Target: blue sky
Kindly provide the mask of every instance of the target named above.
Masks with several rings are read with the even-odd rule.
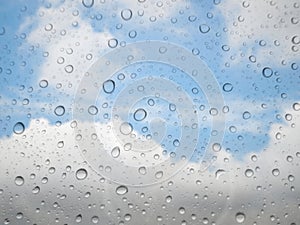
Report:
[[[174,43],[194,52],[200,52],[196,57],[200,57],[213,72],[221,88],[226,83],[232,83],[233,89],[229,92],[222,91],[226,104],[230,109],[227,116],[224,140],[225,145],[230,151],[242,153],[240,157],[250,151],[262,151],[271,139],[268,135],[270,127],[273,123],[288,123],[284,119],[285,109],[290,107],[299,100],[299,68],[291,69],[291,63],[299,64],[299,58],[293,51],[285,49],[285,43],[281,43],[281,47],[274,44],[268,32],[254,33],[251,38],[240,34],[238,41],[220,8],[223,3],[217,4],[205,2],[200,3],[192,1],[184,3],[173,4],[172,10],[164,11],[165,6],[148,6],[141,3],[129,5],[115,2],[111,4],[95,3],[92,8],[85,8],[81,3],[71,2],[67,3],[61,2],[50,3],[41,1],[27,3],[14,1],[2,3],[0,18],[1,25],[5,30],[5,34],[0,36],[1,50],[1,104],[0,137],[9,137],[12,133],[14,124],[19,121],[27,127],[33,118],[47,118],[51,124],[71,121],[72,102],[78,81],[82,75],[75,64],[72,74],[68,75],[62,68],[58,70],[47,55],[49,45],[59,50],[59,44],[55,47],[55,43],[63,42],[69,45],[76,52],[76,36],[84,39],[85,33],[81,31],[83,26],[90,26],[91,30],[87,35],[95,35],[109,32],[110,37],[106,36],[98,42],[99,49],[93,49],[93,61],[111,50],[106,43],[111,38],[117,39],[119,45],[147,40],[160,40]],[[72,29],[73,37],[67,36],[67,41],[58,36],[59,30],[49,36],[45,28],[47,24],[44,18],[55,27],[59,24],[55,15],[51,16],[52,10],[62,13],[61,20],[65,17],[74,19],[66,22],[65,30]],[[124,21],[120,15],[122,11],[133,6],[133,15],[131,19]],[[67,112],[59,117],[54,114],[54,108],[62,104]],[[269,66],[274,74],[269,78],[262,77],[262,69]],[[45,89],[39,86],[40,80],[50,76],[54,79],[48,80],[49,85]],[[201,33],[199,27],[204,24],[210,27],[209,33]],[[246,111],[251,112],[251,118],[244,120],[242,115]],[[234,134],[228,131],[230,126],[235,126],[237,130]],[[256,62],[252,62],[248,59],[251,55],[256,56]],[[137,34],[135,38],[129,37],[129,33],[135,31]],[[89,63],[81,65],[83,71],[88,69]],[[189,86],[184,86],[184,80],[177,80],[187,90]],[[33,34],[40,36],[40,40],[34,40]],[[261,40],[266,42],[266,46],[261,46]],[[45,64],[50,74],[45,74]],[[286,59],[281,65],[277,62]],[[74,58],[69,61],[75,63]],[[267,105],[264,109],[261,104]],[[237,46],[231,46],[236,42]],[[72,83],[71,87],[66,84]]]

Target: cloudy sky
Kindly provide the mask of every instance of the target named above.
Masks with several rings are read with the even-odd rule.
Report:
[[[298,224],[300,220],[300,184],[298,175],[300,158],[300,104],[299,73],[300,23],[300,1],[243,1],[233,0],[195,1],[108,0],[48,1],[18,1],[1,2],[0,13],[0,205],[0,221],[4,224],[172,224],[268,224]]]

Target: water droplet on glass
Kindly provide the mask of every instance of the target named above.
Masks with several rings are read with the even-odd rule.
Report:
[[[225,173],[225,170],[223,169],[218,169],[215,173],[215,178],[217,179],[221,178],[219,177]]]
[[[271,68],[267,67],[265,67],[262,71],[263,76],[267,78],[270,78],[273,74],[273,70]]]
[[[13,130],[13,132],[16,134],[22,134],[24,132],[25,128],[24,124],[22,122],[18,122],[14,125]]]
[[[37,186],[33,188],[32,191],[33,194],[38,194],[40,192],[40,188],[41,187]]]
[[[214,143],[212,147],[213,151],[218,152],[221,150],[221,145],[218,143]]]
[[[249,178],[253,176],[254,174],[254,173],[252,169],[246,169],[245,172],[245,176]]]
[[[80,170],[79,168],[76,172],[76,178],[79,180],[84,180],[87,176],[88,174],[86,169],[82,168]]]
[[[273,176],[279,176],[280,172],[281,171],[277,168],[273,169],[272,172]]]
[[[120,187],[119,185],[116,189],[116,193],[119,195],[123,195],[127,193],[128,192],[128,188],[126,186],[122,185]]]
[[[0,31],[0,35],[4,35],[5,33],[5,27],[1,27]]]
[[[246,218],[244,213],[238,212],[240,213],[237,213],[235,217],[237,222],[239,223],[243,223],[245,221],[245,217]]]
[[[110,94],[114,92],[115,88],[115,82],[112,80],[108,80],[104,82],[103,85],[103,89],[105,93]]]
[[[163,176],[163,172],[161,171],[159,171],[155,173],[155,177],[158,179],[162,178]]]
[[[54,111],[55,115],[60,116],[64,115],[65,111],[65,110],[64,106],[60,105],[61,106],[57,106]]]
[[[15,179],[15,184],[18,186],[22,186],[24,183],[25,182],[23,177],[21,176],[17,176]]]
[[[247,111],[246,110],[243,114],[243,119],[246,119],[244,120],[251,118],[251,113]]]
[[[231,92],[233,89],[233,87],[231,83],[225,83],[223,86],[223,90],[226,92]]]
[[[125,135],[129,135],[133,130],[133,128],[131,124],[127,122],[123,122],[120,127],[120,132]]]
[[[88,113],[92,115],[96,115],[98,112],[98,108],[96,106],[92,105],[90,107],[89,105],[88,112]]]
[[[121,11],[121,18],[126,21],[130,20],[132,17],[132,11],[129,9],[125,9]]]
[[[299,111],[300,109],[300,104],[299,103],[295,103],[293,104],[293,108],[295,111]]]
[[[91,219],[92,223],[97,224],[99,221],[99,217],[97,216],[93,216]]]
[[[76,216],[75,221],[75,222],[80,223],[82,220],[82,215],[80,214]]]
[[[46,80],[42,80],[39,82],[39,86],[42,88],[46,88],[48,85],[48,81]]]
[[[142,166],[143,167],[139,167],[138,171],[141,175],[145,175],[147,172],[146,167]]]
[[[180,207],[178,211],[179,211],[179,214],[185,214],[185,208],[184,207]]]
[[[116,48],[118,44],[118,40],[114,38],[113,38],[109,40],[108,41],[108,46],[111,48]]]
[[[119,157],[120,153],[120,148],[118,146],[114,147],[111,151],[111,155],[114,159],[115,158]]]
[[[72,65],[68,65],[66,66],[65,67],[65,71],[68,73],[72,73],[74,69]]]
[[[83,6],[87,8],[91,8],[94,4],[94,0],[82,0],[82,2]]]
[[[137,109],[134,113],[134,119],[137,121],[141,121],[145,119],[147,115],[147,112],[142,108]]]
[[[204,34],[209,32],[210,30],[210,28],[207,24],[203,24],[199,26],[199,28],[200,32]]]
[[[176,111],[176,105],[172,103],[170,104],[169,105],[169,110],[173,112],[174,111]]]

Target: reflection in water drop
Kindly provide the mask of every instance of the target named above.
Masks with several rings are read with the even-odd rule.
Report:
[[[120,148],[118,146],[114,147],[111,151],[111,155],[114,159],[115,158],[119,157],[120,153]]]
[[[14,125],[13,130],[13,132],[16,134],[22,134],[24,132],[25,128],[24,124],[22,122],[18,122]]]
[[[65,111],[65,110],[64,106],[60,105],[61,106],[57,106],[54,111],[55,115],[60,116],[64,115]]]
[[[123,195],[127,193],[128,192],[128,188],[126,186],[122,185],[120,187],[119,185],[116,189],[116,194],[121,195]]]
[[[121,11],[121,16],[123,20],[127,21],[131,19],[132,17],[132,11],[129,9],[125,9]]]
[[[86,169],[82,168],[80,170],[79,168],[76,172],[76,178],[79,180],[83,180],[87,177],[88,173],[87,173]]]
[[[240,213],[237,213],[235,217],[237,222],[239,223],[243,223],[245,221],[245,217],[246,218],[244,213],[238,212]]]
[[[144,120],[147,115],[147,112],[142,108],[137,109],[134,113],[134,118],[136,121],[140,121]]]
[[[103,85],[103,91],[108,94],[110,94],[114,92],[115,88],[115,82],[112,80],[108,80],[104,82]]]
[[[24,183],[25,182],[23,177],[21,176],[17,176],[15,179],[15,184],[18,186],[22,186]]]
[[[96,115],[98,112],[98,108],[96,106],[92,105],[90,107],[89,105],[88,112],[88,113],[92,115]]]
[[[209,32],[210,30],[210,28],[207,24],[203,24],[199,26],[199,28],[200,32],[204,34]]]
[[[263,76],[267,78],[270,78],[273,74],[273,70],[271,68],[267,67],[265,67],[262,71]]]

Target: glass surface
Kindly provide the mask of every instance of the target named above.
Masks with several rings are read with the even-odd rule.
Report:
[[[300,2],[280,0],[269,1],[211,0],[207,1],[179,0],[80,0],[75,1],[53,0],[29,1],[0,1],[0,224],[21,225],[55,224],[146,225],[229,225],[234,224],[257,225],[300,225],[300,165]]]

